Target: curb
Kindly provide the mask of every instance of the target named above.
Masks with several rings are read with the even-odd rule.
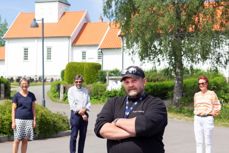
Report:
[[[58,132],[58,133],[46,138],[36,138],[35,136],[34,140],[44,139],[53,138],[61,137],[65,136],[69,136],[71,131],[69,129],[68,131],[64,131]],[[8,141],[13,141],[14,139],[14,137],[12,136],[0,136],[0,143],[2,143]]]
[[[0,136],[0,143],[2,143],[8,141],[12,141],[13,140],[13,136]]]
[[[66,130],[68,131],[61,131],[56,134],[53,135],[48,138],[55,138],[60,137],[69,136],[71,132],[71,130]]]

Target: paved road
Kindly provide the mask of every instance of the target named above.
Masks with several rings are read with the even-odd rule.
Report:
[[[166,129],[164,137],[164,141],[166,153],[195,153],[195,146],[193,130],[193,123],[189,121],[182,121],[174,119],[169,119],[169,123]],[[29,142],[28,153],[68,153],[69,135],[64,137],[54,138],[41,140],[37,140]],[[85,153],[106,153],[106,141],[102,139],[97,138],[94,134],[93,129],[96,117],[96,115],[100,110],[102,106],[100,105],[92,105],[92,113],[91,111],[90,116],[87,139],[86,140]],[[229,146],[229,142],[227,139],[229,136],[229,128],[216,127],[214,131],[213,140],[213,153],[228,153]],[[46,106],[53,111],[64,112],[67,116],[69,113],[69,109],[68,105],[62,104],[52,103],[46,96]],[[11,153],[12,142],[6,142],[4,143],[0,143],[0,153]],[[41,88],[35,87],[30,87],[30,90],[36,94],[38,101],[41,101],[39,97],[41,97]],[[48,90],[48,86],[47,88],[46,92]]]

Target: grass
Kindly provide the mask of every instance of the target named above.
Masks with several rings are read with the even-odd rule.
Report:
[[[189,107],[190,108],[185,108],[185,107],[177,109],[173,107],[169,107],[168,110],[169,118],[181,120],[188,121],[193,121],[194,113],[193,115],[193,110]],[[215,126],[225,127],[229,127],[229,104],[225,104],[222,106],[221,113],[219,116],[214,117]]]
[[[187,121],[193,121],[193,117],[187,116],[186,116],[183,114],[171,112],[168,112],[168,117],[172,119],[175,119]]]
[[[68,104],[68,102],[66,101],[61,100],[54,97],[53,96],[50,90],[49,90],[47,94],[51,101],[54,102],[59,103]]]
[[[186,116],[183,114],[171,112],[168,112],[168,117],[171,119],[183,120],[184,121],[192,122],[194,121],[194,117],[193,119],[194,116],[190,117],[191,116]],[[220,127],[229,127],[229,121],[225,121],[225,120],[218,119],[218,117],[215,117],[215,118],[214,122],[215,126]]]

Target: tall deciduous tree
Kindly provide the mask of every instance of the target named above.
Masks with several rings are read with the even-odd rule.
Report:
[[[7,23],[5,19],[3,22],[0,15],[0,46],[4,46],[5,41],[2,39],[3,36],[7,30],[8,23]]]
[[[208,60],[214,66],[226,66],[229,59],[229,50],[219,51],[228,44],[228,32],[229,28],[228,23],[228,2],[224,2],[218,1],[216,2],[200,0],[104,0],[104,14],[109,18],[119,23],[123,34],[125,38],[127,47],[130,48],[134,46],[139,46],[134,48],[138,48],[137,52],[140,56],[141,60],[156,61],[161,62],[166,60],[172,68],[175,78],[173,103],[178,106],[183,90],[183,75],[184,63],[190,64],[190,65]]]

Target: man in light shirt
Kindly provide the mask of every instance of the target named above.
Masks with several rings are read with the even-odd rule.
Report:
[[[76,142],[78,134],[79,131],[78,151],[78,153],[83,153],[87,130],[88,122],[88,113],[87,113],[90,109],[91,104],[90,103],[90,98],[88,92],[86,88],[82,87],[82,84],[84,80],[82,76],[80,75],[76,75],[74,80],[74,84],[76,84],[70,88],[69,87],[68,94],[68,100],[70,107],[71,113],[70,120],[71,128],[70,147],[70,153],[76,153]]]

